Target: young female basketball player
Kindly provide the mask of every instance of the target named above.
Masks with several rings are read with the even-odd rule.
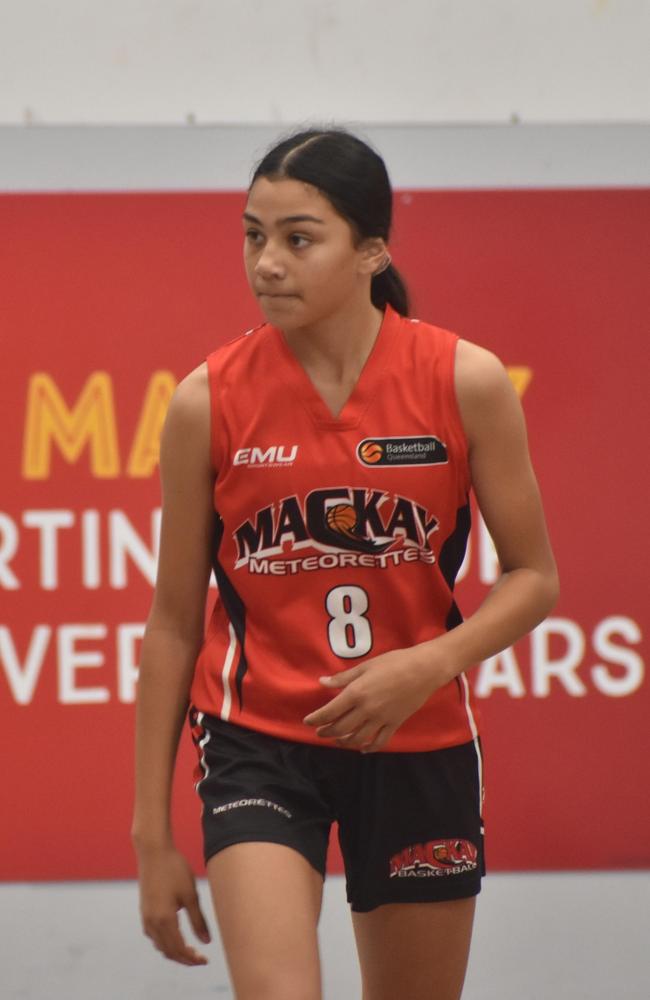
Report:
[[[481,749],[466,669],[512,644],[541,621],[558,597],[557,575],[527,444],[522,410],[502,364],[493,354],[440,327],[410,317],[406,290],[388,254],[392,197],[384,162],[368,145],[342,128],[300,131],[273,147],[256,168],[243,213],[245,273],[267,321],[217,349],[179,384],[171,400],[161,440],[163,512],[158,577],[142,650],[137,705],[137,782],[133,837],[139,861],[142,919],[145,932],[166,957],[190,966],[207,961],[181,937],[176,912],[185,907],[199,940],[211,940],[188,864],[175,847],[168,817],[176,747],[187,711],[199,757],[197,769],[208,881],[237,1000],[317,1000],[322,996],[317,932],[330,824],[337,819],[365,1000],[457,1000],[462,989],[483,862]],[[469,488],[474,491],[498,553],[502,574],[480,608],[464,622],[452,596],[470,525]],[[211,567],[220,593],[204,638],[204,608]]]

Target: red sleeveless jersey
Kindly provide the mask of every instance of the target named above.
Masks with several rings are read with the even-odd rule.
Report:
[[[470,525],[468,448],[453,388],[456,333],[401,315],[387,305],[378,335],[355,387],[337,419],[333,417],[278,328],[266,322],[207,355],[211,408],[211,449],[217,475],[213,494],[216,513],[213,564],[219,592],[196,664],[190,699],[199,710],[286,739],[333,747],[301,720],[336,695],[317,680],[390,650],[408,647],[434,638],[463,621],[452,592],[464,553]],[[477,737],[477,711],[464,673],[434,693],[391,737],[384,751],[424,751],[463,743]]]

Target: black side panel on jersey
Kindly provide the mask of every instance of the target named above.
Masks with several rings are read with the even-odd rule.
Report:
[[[465,505],[457,510],[456,523],[453,531],[445,541],[441,549],[438,564],[441,572],[451,591],[454,590],[455,580],[465,554],[471,523],[471,515],[469,495]],[[447,616],[446,623],[447,630],[451,630],[464,620],[454,599]]]
[[[232,584],[218,558],[219,550],[223,536],[224,527],[222,518],[217,512],[216,517],[212,563],[220,595],[224,608],[233,627],[239,646],[240,652],[236,670],[236,685],[240,709],[243,707],[242,692],[243,679],[248,668],[245,650],[246,608],[244,603]]]

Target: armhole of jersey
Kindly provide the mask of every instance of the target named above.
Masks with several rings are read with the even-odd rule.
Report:
[[[222,466],[222,453],[219,442],[221,431],[218,409],[217,390],[217,376],[214,352],[206,356],[208,376],[210,407],[210,456],[217,479]]]
[[[464,453],[466,473],[466,491],[468,492],[471,485],[471,475],[469,467],[469,444],[464,426],[457,395],[455,374],[457,349],[460,338],[458,334],[452,333],[452,337],[447,354],[448,362],[447,367],[449,411],[454,426],[457,432],[458,443]]]

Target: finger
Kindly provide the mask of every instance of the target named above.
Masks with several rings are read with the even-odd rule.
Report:
[[[173,927],[170,926],[164,939],[164,953],[168,958],[181,964],[190,965],[202,965],[207,963],[207,957],[201,954],[184,940],[177,923]]]
[[[160,920],[155,922],[155,926],[150,929],[149,934],[156,949],[162,953],[164,957],[180,962],[183,964],[189,964],[189,962],[181,957],[182,947],[180,949],[174,944],[173,935],[167,925],[167,921]]]
[[[327,725],[336,722],[345,712],[350,711],[352,707],[350,703],[351,699],[343,692],[326,705],[303,718],[303,722],[313,726]]]
[[[349,735],[340,737],[337,741],[346,746],[357,749],[361,748],[366,744],[372,744],[378,733],[383,726],[379,725],[377,721],[366,720],[355,732],[351,732]]]
[[[211,938],[210,932],[206,921],[200,906],[198,895],[196,895],[186,903],[186,909],[192,927],[198,938],[206,943],[210,942]]]
[[[343,715],[338,717],[335,721],[321,726],[317,730],[317,735],[326,738],[334,738],[343,737],[349,734],[354,734],[366,721],[365,717],[356,709],[352,709]]]
[[[369,753],[376,752],[384,747],[388,742],[396,730],[388,726],[383,726],[379,731],[372,743],[361,748],[361,753]]]
[[[199,953],[185,942],[181,934],[176,916],[162,918],[150,922],[148,932],[156,947],[168,958],[181,964],[190,965],[207,964],[207,958]]]
[[[320,682],[327,686],[334,687],[342,687],[354,680],[364,672],[365,668],[363,663],[347,670],[337,672],[336,674],[318,677]]]

